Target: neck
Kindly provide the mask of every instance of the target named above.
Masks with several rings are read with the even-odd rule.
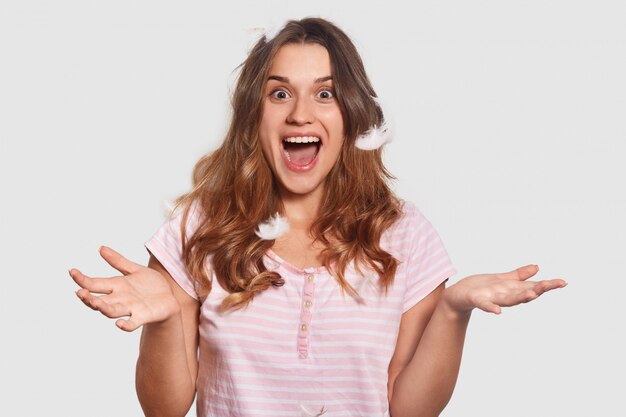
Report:
[[[281,198],[284,208],[286,217],[289,221],[291,227],[295,229],[300,229],[308,231],[313,223],[318,217],[323,191],[322,186],[312,192],[304,195],[291,193],[285,190],[281,190]]]

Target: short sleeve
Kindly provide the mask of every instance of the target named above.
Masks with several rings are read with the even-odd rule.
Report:
[[[194,280],[190,277],[186,268],[182,260],[182,233],[181,226],[183,215],[182,209],[178,214],[171,216],[144,245],[147,250],[160,262],[182,289],[195,299],[199,300],[200,298],[195,289]],[[186,224],[186,234],[189,238],[197,227],[199,222],[198,211],[196,205],[192,205]]]
[[[438,233],[433,226],[414,205],[406,202],[404,206],[405,214],[403,227],[406,227],[408,250],[406,258],[406,287],[403,305],[403,313],[407,311],[428,295],[439,285],[457,272]]]

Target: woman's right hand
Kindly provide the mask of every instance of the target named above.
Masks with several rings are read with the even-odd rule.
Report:
[[[121,329],[127,331],[133,331],[145,324],[150,323],[163,322],[174,316],[180,312],[180,307],[165,276],[156,270],[137,264],[127,259],[117,252],[103,245],[99,251],[100,255],[114,268],[124,275],[107,278],[92,278],[85,275],[77,269],[70,269],[69,274],[81,288],[76,293],[84,304],[110,318],[118,318],[116,325]],[[120,318],[128,316],[126,320]],[[95,295],[91,293],[100,294],[105,295]]]

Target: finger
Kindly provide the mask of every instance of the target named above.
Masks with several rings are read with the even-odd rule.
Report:
[[[551,280],[545,280],[536,282],[534,290],[540,295],[548,291],[549,291],[567,286],[567,281],[560,279],[555,279]]]
[[[91,294],[88,290],[84,289],[81,289],[75,292],[78,297],[85,305],[94,310],[98,310],[95,306],[94,301],[95,296]]]
[[[114,287],[114,282],[112,278],[92,278],[85,275],[77,269],[70,269],[68,272],[75,282],[82,288],[86,289],[91,292],[109,294],[113,291]]]
[[[102,299],[98,298],[97,303],[97,307],[100,312],[104,315],[109,318],[117,318],[129,316],[131,313],[130,309],[126,305],[119,303],[108,303]]]
[[[100,312],[107,317],[112,318],[117,318],[131,315],[130,308],[123,304],[119,303],[107,303],[102,297],[94,296],[84,289],[82,289],[76,292],[76,293],[83,303],[92,309]]]
[[[539,266],[534,264],[530,264],[506,273],[500,274],[501,278],[506,279],[513,279],[522,281],[527,279],[535,275],[539,270]]]
[[[105,246],[101,246],[99,250],[100,255],[114,268],[121,272],[122,274],[127,275],[135,272],[144,266],[135,263],[129,260],[122,255],[111,248]]]
[[[126,294],[122,294],[118,291],[110,294],[99,296],[102,300],[109,304],[116,304],[118,303],[127,304],[129,300],[127,299],[130,298],[124,295]]]
[[[514,305],[522,303],[527,303],[537,298],[541,293],[542,292],[538,292],[536,288],[534,289],[528,289],[521,292],[517,294],[515,298],[514,299],[510,301],[510,305]]]
[[[486,299],[481,299],[483,300],[480,300],[476,303],[476,307],[486,312],[494,313],[499,315],[502,311],[501,307],[494,303]]]
[[[561,287],[563,280],[548,280],[544,281],[529,283],[534,285],[516,292],[507,294],[501,299],[497,302],[503,306],[514,306],[523,303],[527,303],[536,299],[544,293],[544,292]]]
[[[94,310],[96,310],[96,308],[95,308],[90,304],[89,299],[87,296],[90,295],[89,291],[84,289],[79,289],[81,290],[76,291],[76,294],[79,299],[88,307]]]
[[[115,322],[116,326],[122,330],[129,332],[131,332],[135,330],[142,325],[131,316],[129,319],[123,320],[125,319],[120,319]]]

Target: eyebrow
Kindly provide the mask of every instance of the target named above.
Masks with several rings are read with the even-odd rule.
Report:
[[[289,79],[290,78],[277,75],[271,75],[268,77],[268,81],[271,80],[275,80],[280,82],[289,83]],[[316,78],[313,83],[321,83],[330,80],[332,80],[333,77],[329,75],[330,76],[319,77],[321,78]]]

